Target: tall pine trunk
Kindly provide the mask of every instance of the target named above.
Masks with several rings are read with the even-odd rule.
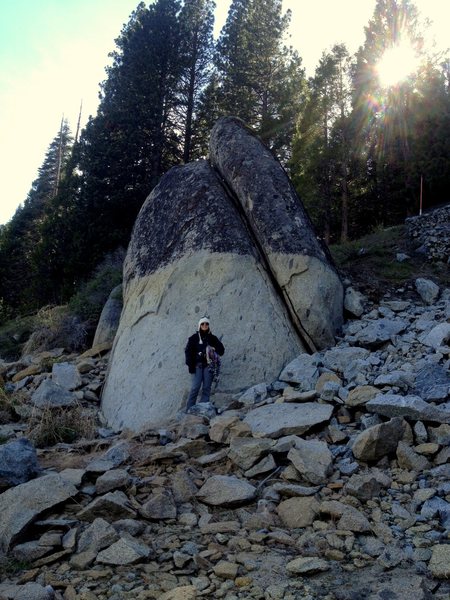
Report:
[[[196,79],[196,67],[198,43],[198,30],[195,35],[195,39],[189,72],[189,81],[187,97],[187,103],[186,118],[184,142],[183,155],[184,164],[189,162],[192,148],[192,126],[194,107],[194,102]]]

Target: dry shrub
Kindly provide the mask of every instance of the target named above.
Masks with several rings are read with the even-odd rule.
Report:
[[[12,394],[8,394],[2,386],[0,386],[0,424],[6,424],[16,422],[20,419],[18,412],[14,409],[20,405],[25,403],[25,396],[23,392],[16,392]]]
[[[86,343],[87,333],[85,328],[79,317],[70,313],[67,306],[47,306],[40,309],[35,318],[35,325],[34,330],[30,337],[23,347],[23,354],[29,354],[35,352],[40,352],[58,347],[62,347],[69,351],[77,351],[84,348]]]
[[[48,407],[35,411],[30,418],[28,430],[26,435],[33,442],[35,446],[41,448],[54,445],[62,442],[71,443],[81,438],[90,439],[94,438],[96,427],[96,421],[94,413],[89,412],[79,404],[68,407]]]

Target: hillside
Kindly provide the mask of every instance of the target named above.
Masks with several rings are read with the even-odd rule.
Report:
[[[343,276],[348,278],[372,300],[379,301],[386,292],[411,294],[414,289],[413,282],[418,277],[430,278],[445,287],[450,286],[450,270],[448,261],[450,249],[450,211],[449,207],[444,207],[422,217],[417,217],[403,225],[379,230],[356,241],[330,247],[333,257]],[[412,231],[416,234],[413,238]]]
[[[429,258],[448,243],[448,236],[436,235],[439,228],[433,214],[413,239],[403,226],[381,231],[349,245],[332,248],[334,259],[353,290],[350,314],[335,348],[310,355],[302,353],[272,382],[260,382],[237,397],[213,396],[217,410],[208,404],[187,415],[178,413],[165,429],[144,428],[140,433],[111,431],[98,417],[99,396],[107,369],[109,346],[97,347],[81,355],[56,349],[0,365],[4,382],[0,431],[0,551],[3,555],[0,597],[67,600],[126,599],[188,600],[198,598],[301,600],[446,600],[450,594],[450,474],[449,337],[450,297],[448,264]],[[64,402],[52,393],[52,384],[64,387]],[[37,447],[18,441],[25,434]]]

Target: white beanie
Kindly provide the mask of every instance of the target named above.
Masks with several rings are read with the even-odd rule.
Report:
[[[198,325],[198,331],[200,331],[201,324],[204,323],[210,324],[209,318],[205,317],[203,317],[199,320]]]

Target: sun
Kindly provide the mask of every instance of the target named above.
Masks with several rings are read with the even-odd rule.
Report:
[[[417,69],[418,65],[418,59],[413,48],[409,42],[404,41],[387,49],[377,64],[376,69],[380,83],[384,87],[391,87],[401,82]]]

